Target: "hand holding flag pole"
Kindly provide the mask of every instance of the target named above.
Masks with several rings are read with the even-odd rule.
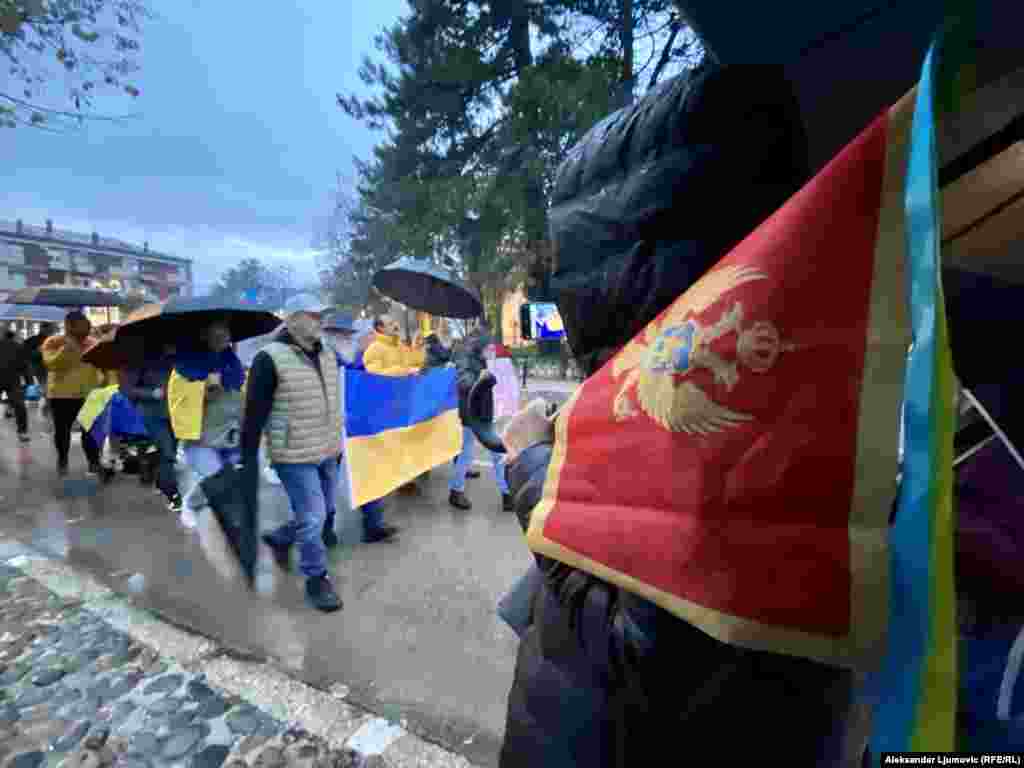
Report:
[[[507,454],[510,461],[524,449],[539,442],[554,442],[554,424],[561,409],[539,398],[533,401],[513,417],[503,436],[497,433],[492,419],[484,419],[481,415],[485,398],[490,397],[497,380],[493,373],[485,369],[471,389],[468,398],[469,420],[467,424],[481,443],[491,452]]]

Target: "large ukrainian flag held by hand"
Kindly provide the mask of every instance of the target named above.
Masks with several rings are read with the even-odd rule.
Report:
[[[463,431],[458,413],[458,395],[454,368],[439,368],[419,375],[402,377],[381,376],[350,368],[345,371],[347,454],[353,485],[353,503],[356,507],[385,496],[428,470],[449,461],[461,451]]]
[[[782,208],[727,255],[580,388],[557,418],[555,451],[542,500],[532,517],[527,540],[532,549],[639,594],[723,642],[858,668],[882,658],[888,615],[888,524],[896,493],[900,412],[908,345],[904,195],[913,100],[909,96],[880,116]]]

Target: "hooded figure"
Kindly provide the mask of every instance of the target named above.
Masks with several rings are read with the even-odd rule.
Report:
[[[473,385],[489,370],[485,352],[492,342],[488,335],[481,331],[470,336],[456,354],[454,360],[457,371],[457,383],[459,395],[459,413],[463,426],[463,444],[461,452],[455,461],[455,467],[449,483],[449,504],[457,509],[468,510],[472,508],[472,504],[464,493],[466,477],[477,477],[471,471],[477,438],[468,425],[470,412],[468,398]],[[512,500],[506,480],[504,458],[501,454],[492,452],[491,457],[496,482],[504,511],[512,511]],[[494,402],[492,393],[486,397],[483,403],[478,403],[478,416],[484,421],[494,421]]]
[[[804,184],[809,176],[802,122],[791,86],[777,69],[750,66],[722,67],[711,62],[663,84],[632,105],[598,123],[571,153],[557,174],[549,220],[556,264],[553,274],[539,273],[557,302],[571,348],[585,373],[589,376]],[[666,735],[689,750],[738,749],[780,755],[792,766],[839,766],[853,683],[849,672],[803,659],[747,650],[720,642],[646,600],[588,574],[540,556],[534,557],[541,576],[524,582],[534,585],[519,648],[500,763],[502,768],[625,768],[642,763],[652,744],[665,744]],[[533,508],[542,498],[553,446],[550,432],[510,460],[507,472],[518,519],[526,531]]]
[[[452,352],[443,344],[438,335],[431,333],[425,337],[424,341],[425,355],[425,366],[429,368],[436,367],[442,367],[448,364],[452,361]]]

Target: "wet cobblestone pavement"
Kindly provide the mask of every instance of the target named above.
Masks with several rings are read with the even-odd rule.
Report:
[[[379,756],[367,760],[350,750],[331,749],[322,741],[266,713],[237,697],[216,691],[203,676],[159,657],[155,650],[133,640],[78,604],[55,596],[41,584],[12,567],[0,563],[0,765],[4,768],[100,768],[118,766],[129,768],[292,768],[336,768],[383,763]]]

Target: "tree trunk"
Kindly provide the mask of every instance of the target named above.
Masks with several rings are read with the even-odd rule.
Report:
[[[627,106],[633,102],[634,88],[634,29],[633,0],[622,0],[622,17],[620,29],[620,37],[623,53],[623,59],[622,105]]]

